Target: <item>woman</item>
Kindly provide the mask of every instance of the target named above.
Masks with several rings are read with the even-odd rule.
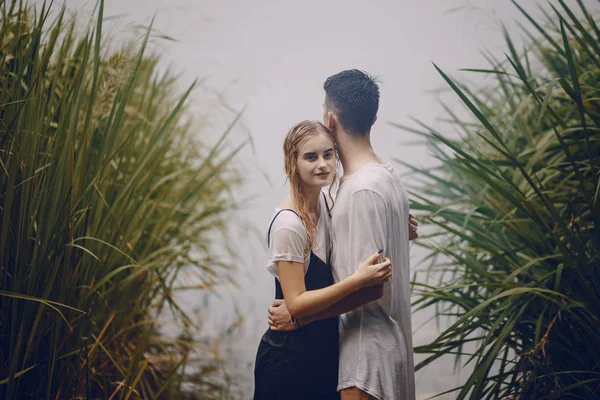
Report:
[[[290,194],[279,206],[270,224],[267,236],[269,260],[267,269],[276,277],[276,298],[285,300],[288,309],[293,318],[300,318],[317,313],[329,307],[348,295],[362,288],[383,283],[391,276],[391,263],[389,259],[377,264],[380,252],[376,252],[361,265],[354,274],[334,285],[329,262],[330,241],[329,237],[330,225],[329,203],[334,203],[320,190],[325,186],[332,186],[336,178],[336,157],[333,137],[330,131],[319,122],[301,121],[290,130],[284,142],[285,169],[290,185]],[[298,399],[340,399],[337,391],[338,355],[338,326],[337,317],[311,323],[300,329],[288,332],[280,332],[269,329],[264,335],[259,346],[255,367],[255,400]]]

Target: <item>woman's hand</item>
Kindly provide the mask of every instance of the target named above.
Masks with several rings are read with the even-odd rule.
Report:
[[[416,218],[411,214],[409,214],[409,240],[413,240],[419,237],[418,228],[418,222]]]
[[[392,275],[391,262],[387,257],[384,261],[376,264],[377,260],[381,257],[381,251],[375,253],[367,258],[360,266],[354,274],[356,280],[358,280],[360,287],[364,287],[376,285],[383,283],[389,279]]]

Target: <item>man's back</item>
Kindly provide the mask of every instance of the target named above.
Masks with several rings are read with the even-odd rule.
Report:
[[[409,241],[407,227],[409,216],[408,197],[397,172],[390,164],[369,164],[361,168],[344,181],[338,192],[335,205],[332,211],[332,263],[334,278],[337,282],[352,274],[364,259],[382,247],[383,254],[392,260],[393,272],[392,280],[385,284],[384,296],[379,300],[340,316],[340,355],[339,390],[351,387],[356,387],[382,400],[413,400],[415,396],[410,303]]]

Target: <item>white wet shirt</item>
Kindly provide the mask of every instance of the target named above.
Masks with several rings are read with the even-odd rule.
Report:
[[[268,253],[267,270],[278,279],[277,264],[278,261],[286,261],[304,263],[306,274],[310,260],[310,253],[305,257],[305,248],[308,240],[305,227],[298,215],[291,211],[282,211],[278,216],[277,213],[281,210],[277,207],[271,219],[272,223],[269,237],[270,245],[268,249]],[[312,252],[318,257],[325,262],[329,261],[327,258],[331,249],[330,240],[330,234],[331,224],[326,204],[323,195],[320,196],[321,211],[316,229],[317,233],[316,242],[316,246],[312,248]]]
[[[392,260],[392,279],[384,285],[384,296],[379,300],[340,316],[340,362],[338,390],[355,386],[380,400],[415,400],[415,392],[411,321],[408,224],[409,220],[409,208],[408,197],[397,171],[389,164],[370,164],[364,166],[346,179],[337,193],[335,205],[332,210],[332,249],[331,262],[335,282],[342,280],[354,272],[367,257],[382,248],[384,255]]]

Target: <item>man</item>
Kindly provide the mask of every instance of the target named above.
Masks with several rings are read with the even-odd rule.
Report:
[[[389,400],[414,400],[415,392],[410,300],[409,239],[416,237],[416,221],[409,216],[408,198],[397,171],[374,152],[370,139],[371,126],[375,123],[379,104],[379,90],[376,80],[359,70],[346,70],[329,77],[325,83],[324,124],[330,128],[336,137],[339,155],[344,171],[332,213],[332,246],[331,262],[334,280],[338,282],[354,272],[361,262],[372,253],[372,249],[384,249],[384,255],[392,260],[393,278],[382,287],[366,288],[353,294],[321,313],[299,321],[302,324],[340,314],[340,359],[338,389],[342,400],[366,399]],[[283,304],[276,303],[269,310],[269,322],[278,330],[289,329],[289,315]],[[406,228],[406,221],[410,221],[409,231]]]

